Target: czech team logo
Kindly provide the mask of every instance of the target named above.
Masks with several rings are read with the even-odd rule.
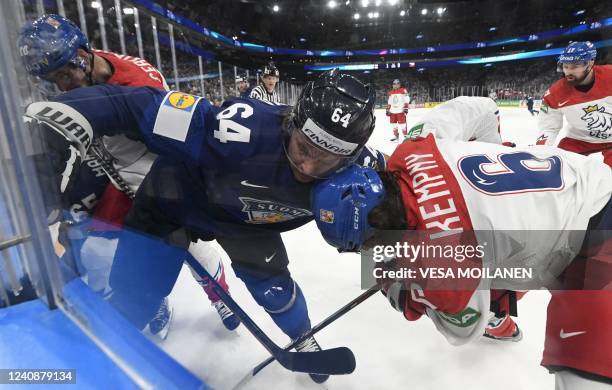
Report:
[[[611,135],[609,131],[612,127],[612,114],[606,111],[604,106],[600,107],[597,104],[583,108],[585,114],[580,118],[587,123],[587,127],[591,136],[603,139],[608,139]]]

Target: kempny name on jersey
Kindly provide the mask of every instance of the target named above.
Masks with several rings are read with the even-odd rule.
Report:
[[[438,163],[432,154],[411,154],[404,158],[405,164],[408,174],[412,181],[413,190],[417,198],[418,209],[427,229],[432,229],[432,233],[429,234],[430,239],[435,239],[461,233],[463,230],[463,224],[459,215],[450,189],[442,174],[437,174],[431,177],[427,171],[439,168]]]

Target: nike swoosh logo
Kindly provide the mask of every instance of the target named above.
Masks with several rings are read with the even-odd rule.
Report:
[[[557,105],[560,107],[568,103],[569,101],[570,100],[565,100],[567,101],[561,102]]]
[[[586,331],[571,332],[565,333],[563,329],[561,329],[560,334],[561,335],[559,335],[561,339],[565,339],[571,337],[586,333]]]
[[[268,257],[265,258],[265,262],[268,263],[275,257],[276,253],[275,251],[274,254],[272,256]]]
[[[243,180],[241,183],[241,185],[248,186],[248,187],[263,188],[269,188],[268,186],[264,186],[247,183],[249,182],[247,180]]]

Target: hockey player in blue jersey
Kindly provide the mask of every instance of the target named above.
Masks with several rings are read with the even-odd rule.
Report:
[[[245,73],[244,75],[237,75],[235,79],[235,81],[237,88],[237,95],[242,98],[248,98],[252,89],[253,89],[249,84],[248,78]]]
[[[126,226],[146,234],[126,234],[120,239],[110,280],[113,293],[110,302],[139,328],[143,327],[154,313],[160,301],[172,291],[187,252],[181,249],[194,239],[216,240],[229,255],[235,273],[245,284],[256,301],[291,339],[295,339],[311,328],[305,299],[300,288],[290,275],[287,255],[280,233],[303,225],[312,220],[309,197],[312,184],[319,178],[326,178],[353,161],[382,169],[385,163],[382,154],[364,146],[374,128],[374,90],[351,76],[330,71],[306,86],[294,107],[238,98],[228,100],[218,109],[203,98],[179,92],[165,92],[147,88],[100,86],[75,90],[58,97],[55,102],[36,102],[27,107],[27,115],[65,136],[72,151],[69,165],[78,163],[94,136],[120,134],[145,142],[150,149],[160,155],[139,189],[132,209],[126,220]],[[320,350],[315,338],[310,338],[295,348],[300,351]],[[323,381],[327,376],[311,375],[315,381]],[[176,246],[163,245],[157,237]]]

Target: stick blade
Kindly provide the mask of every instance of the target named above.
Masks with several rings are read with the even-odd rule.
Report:
[[[282,366],[292,371],[317,374],[338,375],[350,374],[355,370],[356,364],[355,357],[352,351],[346,347],[335,348],[313,352],[290,352],[282,351],[276,358]]]

